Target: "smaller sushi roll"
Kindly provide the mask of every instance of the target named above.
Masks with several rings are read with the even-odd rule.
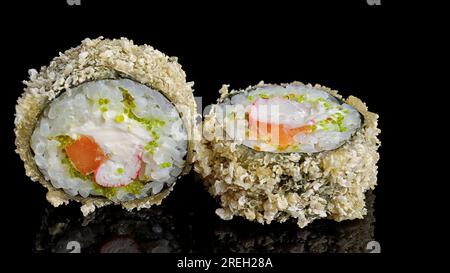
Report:
[[[362,218],[366,213],[364,192],[376,186],[377,165],[379,141],[377,137],[380,131],[377,127],[378,115],[369,111],[364,103],[352,95],[346,100],[335,91],[319,85],[305,85],[299,82],[274,85],[261,83],[243,90],[229,92],[226,85],[219,91],[222,95],[205,118],[203,124],[203,139],[195,149],[195,170],[204,177],[204,183],[212,195],[218,199],[222,207],[215,211],[224,221],[240,215],[251,221],[268,224],[274,221],[283,222],[294,218],[301,229],[317,219],[326,218],[338,221],[349,219]]]
[[[24,162],[26,173],[32,180],[38,181],[48,189],[47,200],[55,207],[73,200],[82,203],[81,210],[86,215],[103,206],[110,204],[119,204],[128,210],[143,208],[158,204],[170,193],[178,177],[189,172],[192,161],[192,135],[196,110],[191,86],[177,61],[146,45],[140,46],[125,38],[112,40],[100,38],[92,40],[86,38],[79,47],[68,50],[52,61],[48,67],[42,67],[40,71],[30,70],[30,78],[16,107],[15,131],[17,151]]]

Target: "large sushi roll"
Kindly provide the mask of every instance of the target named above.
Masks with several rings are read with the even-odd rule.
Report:
[[[236,216],[242,216],[249,220],[267,224],[273,221],[283,222],[293,217],[300,228],[304,227],[316,219],[327,218],[339,221],[350,219],[361,218],[366,214],[365,201],[365,191],[375,188],[376,182],[379,141],[377,137],[380,131],[377,127],[377,114],[369,112],[364,102],[353,96],[345,99],[335,91],[319,85],[305,85],[299,82],[288,84],[271,85],[262,83],[244,90],[228,92],[228,86],[224,86],[220,91],[221,95],[217,104],[212,106],[203,123],[203,139],[196,148],[195,162],[195,170],[204,177],[204,183],[211,194],[219,200],[222,207],[215,211],[223,219],[228,220]]]
[[[139,46],[124,38],[111,40],[100,38],[94,40],[86,39],[77,47],[60,54],[46,67],[42,67],[39,72],[33,69],[29,71],[30,79],[24,82],[26,87],[16,106],[15,130],[17,151],[25,165],[26,174],[34,181],[38,181],[48,189],[47,200],[55,206],[74,200],[82,203],[81,211],[86,215],[101,206],[116,203],[129,210],[159,204],[170,192],[179,176],[188,172],[192,161],[192,137],[195,113],[195,103],[192,91],[192,83],[188,83],[184,72],[175,57],[169,57],[147,45]]]

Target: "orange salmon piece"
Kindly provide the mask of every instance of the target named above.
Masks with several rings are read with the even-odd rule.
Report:
[[[253,136],[257,136],[258,139],[263,138],[269,136],[271,144],[279,145],[281,147],[285,147],[291,144],[294,140],[295,135],[302,133],[312,133],[312,125],[306,125],[298,127],[289,128],[282,124],[272,124],[258,121],[250,123],[250,129]]]
[[[68,157],[74,168],[84,175],[87,175],[95,171],[107,158],[107,157],[99,145],[95,141],[92,137],[86,136],[82,136],[66,147],[65,151]]]

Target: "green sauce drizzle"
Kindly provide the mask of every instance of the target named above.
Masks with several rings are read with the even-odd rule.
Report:
[[[140,194],[144,186],[144,183],[138,180],[135,180],[129,184],[128,185],[123,187],[123,188],[126,192],[131,194],[136,195]]]
[[[124,114],[128,116],[128,118],[132,119],[144,125],[147,131],[149,131],[153,138],[153,140],[147,143],[147,145],[143,148],[151,154],[154,154],[155,150],[160,145],[156,142],[158,141],[160,136],[157,132],[157,130],[165,125],[165,121],[159,119],[153,118],[141,118],[135,115],[133,111],[136,107],[134,99],[127,89],[122,87],[118,87],[122,94],[123,99],[122,101],[124,105]]]
[[[172,166],[172,163],[170,162],[164,162],[160,164],[160,167],[163,168],[168,168]]]

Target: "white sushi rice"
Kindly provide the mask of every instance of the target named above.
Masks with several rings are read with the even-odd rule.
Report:
[[[224,124],[225,132],[224,137],[259,151],[282,153],[299,152],[312,153],[336,149],[349,140],[361,125],[360,113],[348,104],[339,102],[336,98],[324,91],[316,89],[312,86],[296,85],[281,86],[271,85],[263,86],[243,92],[231,95],[215,108],[217,118],[220,123]],[[249,127],[248,114],[249,110],[255,103],[266,104],[258,109],[259,118],[264,118],[271,123],[293,125],[306,124],[314,119],[314,130],[309,133],[299,133],[294,136],[295,145],[291,145],[286,148],[281,149],[263,140],[249,137]],[[342,117],[338,127],[336,122],[327,124],[325,120],[331,117]],[[295,100],[301,98],[301,103]],[[291,96],[292,100],[282,98],[289,98]],[[215,132],[219,134],[223,132]]]
[[[139,83],[126,79],[117,80],[102,80],[84,83],[65,92],[49,104],[42,114],[31,138],[31,145],[36,163],[44,176],[55,188],[62,189],[71,196],[80,195],[84,198],[91,195],[104,195],[94,180],[75,176],[70,171],[64,160],[66,156],[62,145],[56,138],[60,136],[68,136],[73,139],[77,139],[80,135],[87,135],[93,138],[100,147],[106,152],[114,151],[125,160],[124,165],[128,164],[126,158],[128,150],[141,149],[143,166],[139,174],[139,179],[144,185],[131,193],[125,186],[115,187],[114,192],[106,197],[114,201],[127,201],[159,193],[164,187],[172,184],[180,174],[185,164],[185,156],[187,152],[187,133],[179,114],[173,104],[159,92]],[[123,90],[126,90],[133,100],[135,107],[131,109],[132,117],[126,114],[127,107],[124,101]],[[156,121],[160,124],[156,127],[153,134],[146,129],[146,125],[137,119]],[[106,173],[107,178],[115,175]],[[149,149],[148,143],[152,144]]]

